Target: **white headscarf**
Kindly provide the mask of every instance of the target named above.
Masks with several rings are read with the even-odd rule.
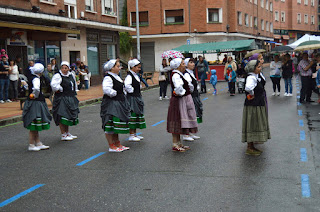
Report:
[[[69,62],[65,61],[62,61],[61,65],[59,66],[62,67],[64,65],[68,66],[69,70],[70,69],[70,65]]]
[[[140,61],[136,59],[132,59],[134,60],[130,60],[128,63],[129,67],[131,68],[141,63],[140,62]]]
[[[189,60],[192,58],[186,58],[184,61],[186,68],[188,66]]]
[[[109,60],[109,61],[105,63],[103,67],[105,71],[110,71],[115,65],[117,61],[116,59],[113,59]]]
[[[177,69],[180,65],[182,61],[182,59],[180,58],[176,58],[170,61],[170,68],[173,69]]]
[[[43,72],[44,70],[44,66],[40,63],[35,63],[33,67],[30,67],[30,70],[32,74],[39,74]]]

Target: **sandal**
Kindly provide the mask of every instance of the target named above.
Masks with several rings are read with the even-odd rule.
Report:
[[[178,146],[173,146],[172,149],[172,151],[180,152],[184,152],[187,150],[183,148]]]
[[[178,146],[186,150],[190,150],[191,149],[190,146],[185,146],[181,144],[181,145]]]
[[[261,155],[261,152],[257,151],[253,149],[247,149],[245,153],[246,155],[259,156]]]
[[[127,147],[120,144],[120,141],[117,141],[115,144],[115,146],[123,150],[129,150],[130,148],[131,147]]]

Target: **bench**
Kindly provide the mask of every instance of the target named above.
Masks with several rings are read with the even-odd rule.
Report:
[[[143,75],[144,80],[145,78],[146,83],[148,79],[152,81],[153,85],[154,84],[153,80],[154,72],[144,72]]]
[[[53,95],[53,92],[49,93],[45,93],[43,94],[46,99],[47,97],[50,101],[52,105],[53,100],[52,102]],[[27,99],[27,97],[19,97],[18,99],[20,102],[20,109],[23,110],[23,104]]]

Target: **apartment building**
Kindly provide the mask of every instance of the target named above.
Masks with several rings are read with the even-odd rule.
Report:
[[[255,39],[257,44],[261,47],[265,45],[267,41],[273,40],[273,1],[243,0],[217,0],[213,1],[197,0],[151,0],[147,1],[139,1],[139,20],[141,44],[141,57],[147,69],[151,71],[157,69],[161,63],[161,58],[160,56],[163,51],[171,49],[187,43],[193,44],[198,43],[247,39]],[[136,11],[135,0],[127,0],[127,13],[129,26],[136,27]],[[135,39],[135,32],[132,33]]]
[[[102,64],[109,58],[115,58],[119,51],[119,31],[125,31],[134,32],[134,28],[119,26],[118,5],[118,0],[16,0],[12,1],[4,0],[0,0],[0,47],[6,49],[10,58],[14,59],[18,56],[22,57],[24,67],[27,67],[28,60],[33,60],[36,62],[40,62],[46,66],[54,57],[59,64],[62,60],[70,61],[70,63],[81,61],[88,65],[92,75],[92,79],[93,83],[101,83],[102,73]]]
[[[286,45],[293,42],[301,37],[305,34],[317,34],[318,28],[318,1],[314,0],[278,0],[274,2],[274,38],[276,42],[280,42]]]

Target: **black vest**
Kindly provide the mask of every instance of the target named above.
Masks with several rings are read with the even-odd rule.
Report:
[[[30,74],[28,78],[28,85],[29,91],[29,95],[33,92],[33,84],[32,82],[34,78],[36,78],[38,77],[32,74]],[[28,100],[43,101],[45,101],[45,98],[42,92],[42,84],[40,81],[40,93],[38,97],[39,98],[32,99],[31,100],[29,96],[28,96]]]
[[[140,97],[141,96],[140,83],[141,82],[137,81],[133,74],[129,71],[128,73],[132,78],[132,87],[134,88],[134,92],[132,93],[128,93],[127,95],[138,97]]]
[[[175,73],[179,74],[183,81],[184,82],[183,87],[186,91],[184,95],[182,96],[186,96],[190,94],[191,94],[190,89],[188,83],[181,74],[176,72],[172,72],[170,80],[172,89],[172,91],[174,91],[174,87],[175,88],[173,83],[172,78]],[[174,96],[173,94],[172,96]]]
[[[63,89],[63,92],[59,92],[54,95],[61,96],[75,96],[76,94],[76,84],[74,79],[72,75],[73,74],[69,74],[69,76],[64,76],[59,72],[59,73],[62,79],[61,85]]]
[[[194,97],[200,96],[199,95],[198,90],[197,85],[198,87],[198,82],[194,77],[193,78],[191,74],[187,69],[186,71],[190,76],[192,80],[192,83],[194,87],[194,91],[190,94]]]
[[[106,76],[112,77],[111,78],[113,82],[113,89],[117,91],[117,95],[115,97],[111,97],[105,94],[103,98],[108,99],[114,100],[121,101],[125,100],[125,96],[123,91],[124,85],[125,84],[117,80],[111,75],[107,73]]]
[[[264,91],[265,79],[264,81],[262,77],[261,80],[262,81],[257,81],[257,85],[254,89],[254,99],[251,100],[245,99],[245,106],[265,106],[265,89]],[[246,92],[246,95],[250,94]],[[260,79],[260,76],[259,77]]]

